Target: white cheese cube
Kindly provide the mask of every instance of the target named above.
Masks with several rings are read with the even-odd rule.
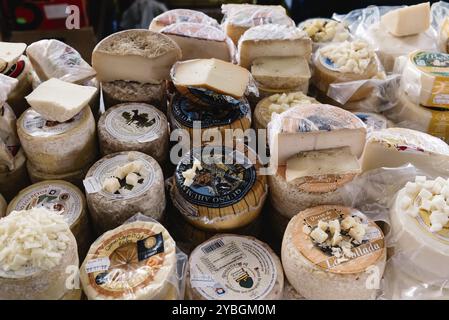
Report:
[[[431,201],[431,209],[438,210],[444,210],[444,208],[446,205],[446,203],[444,197],[441,195],[437,195],[433,197]]]
[[[140,177],[136,174],[132,172],[133,173],[129,173],[126,177],[126,183],[130,185],[135,186],[138,184],[138,181]]]
[[[432,224],[429,229],[432,232],[437,232],[441,231],[443,227],[442,225],[437,223],[438,224]]]
[[[429,200],[430,199],[432,198],[432,193],[429,191],[425,189],[423,189],[419,192],[418,197],[419,197],[424,200],[425,199]]]
[[[106,178],[104,182],[103,183],[103,190],[104,190],[110,193],[114,193],[118,190],[120,189],[120,183],[118,179],[113,177],[109,178]]]
[[[414,206],[412,207],[410,207],[407,212],[410,216],[415,217],[417,217],[419,214],[419,208],[418,208]]]
[[[348,216],[344,218],[341,223],[341,228],[344,230],[348,230],[355,226],[357,224],[356,220],[352,217],[350,216]]]
[[[421,203],[420,209],[427,211],[430,211],[431,209],[432,204],[430,200],[426,199],[423,199]]]
[[[328,236],[328,234],[324,231],[321,228],[317,227],[310,233],[310,236],[314,241],[318,243],[322,243],[327,240]]]
[[[432,212],[429,218],[432,225],[436,224],[440,224],[443,226],[449,222],[449,218],[447,214],[443,212],[439,211],[436,211]]]
[[[412,199],[410,197],[406,196],[403,196],[405,197],[401,199],[400,202],[401,209],[406,210],[412,205]]]
[[[426,176],[416,176],[415,178],[415,182],[418,183],[424,183],[426,180],[427,179]]]
[[[448,185],[444,185],[440,192],[442,196],[444,196],[446,200],[449,200],[449,187]]]
[[[425,182],[423,187],[428,190],[431,191],[433,189],[435,182],[432,180],[428,180]]]
[[[348,234],[356,241],[360,243],[362,242],[364,237],[366,233],[366,229],[364,225],[362,224],[357,224],[351,228]]]
[[[113,172],[113,176],[121,180],[125,178],[127,174],[123,169],[122,167],[117,167]]]
[[[433,194],[440,194],[443,186],[440,182],[435,181],[433,186],[431,190]]]
[[[405,186],[406,193],[412,197],[415,197],[417,193],[418,193],[420,189],[418,185],[415,183],[411,182],[407,182],[407,184]]]
[[[340,222],[336,219],[328,222],[329,228],[330,231],[332,235],[339,234],[340,234],[341,230]]]
[[[326,231],[327,230],[329,226],[327,222],[323,221],[320,220],[318,223],[318,228],[319,228],[324,231]]]

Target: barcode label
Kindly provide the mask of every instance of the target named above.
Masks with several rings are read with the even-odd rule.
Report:
[[[222,240],[218,240],[214,242],[207,246],[202,247],[202,251],[207,254],[208,253],[209,253],[224,246],[225,245]]]
[[[100,257],[102,258],[98,258],[90,260],[86,263],[85,267],[86,273],[101,272],[107,271],[109,269],[110,265],[110,261],[108,257]]]

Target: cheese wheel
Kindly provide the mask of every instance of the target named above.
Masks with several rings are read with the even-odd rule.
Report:
[[[30,108],[18,119],[17,129],[20,140],[28,159],[36,170],[51,174],[59,174],[76,171],[83,168],[94,161],[97,155],[97,145],[95,131],[95,122],[90,108],[86,107],[77,115],[69,121],[62,123],[54,122],[45,120],[42,116]]]
[[[176,276],[176,267],[177,259],[175,242],[165,228],[157,222],[136,221],[120,226],[113,230],[107,232],[97,239],[91,247],[86,258],[81,266],[80,277],[84,292],[89,300],[163,300],[171,298],[173,294],[174,280]]]
[[[20,58],[5,74],[10,77],[17,79],[19,82],[12,92],[8,95],[8,99],[7,101],[14,111],[16,116],[20,116],[29,106],[24,97],[31,93],[32,89],[32,82],[31,73],[33,69],[30,62],[26,56],[21,56]]]
[[[282,261],[287,279],[298,292],[307,299],[341,299],[354,300],[375,299],[377,292],[373,287],[369,286],[370,274],[368,270],[375,267],[380,277],[383,273],[386,260],[386,251],[383,234],[380,228],[372,221],[355,209],[340,206],[331,205],[327,206],[319,206],[302,211],[291,220],[285,233],[282,245]],[[319,221],[327,222],[334,220],[343,221],[348,216],[360,219],[367,229],[366,233],[361,244],[353,244],[350,249],[353,256],[349,258],[341,259],[315,243],[305,229],[316,228]]]
[[[82,290],[80,289],[75,289],[67,292],[60,300],[82,300]]]
[[[167,108],[167,103],[166,82],[164,81],[157,84],[147,83],[142,83],[134,81],[129,81],[118,80],[110,82],[102,82],[102,88],[104,101],[106,109],[118,104],[130,102],[145,103],[156,106],[160,111],[165,112]]]
[[[21,148],[14,158],[14,169],[10,170],[0,171],[0,193],[4,196],[6,200],[10,200],[22,189],[29,185],[29,179],[26,166],[26,162],[27,162],[22,149]]]
[[[223,232],[246,226],[256,219],[261,212],[267,193],[266,177],[258,172],[261,165],[257,162],[251,162],[254,154],[249,149],[244,151],[234,150],[225,146],[209,146],[201,148],[196,148],[185,154],[178,164],[173,179],[173,187],[170,193],[174,206],[190,224],[200,229],[217,232]],[[214,158],[209,158],[212,153]]]
[[[149,27],[149,30],[153,31],[158,32],[163,28],[169,25],[177,23],[186,22],[201,24],[202,25],[213,26],[220,29],[220,26],[216,20],[210,17],[203,12],[187,9],[174,9],[165,12],[153,18]]]
[[[284,288],[282,300],[305,300],[291,285],[286,279],[284,283]]]
[[[113,107],[107,110],[100,118],[98,125],[98,132],[101,154],[105,155],[117,152],[126,151],[139,151],[151,156],[160,163],[164,162],[167,158],[168,154],[169,132],[167,120],[166,116],[160,111],[153,106],[142,103],[125,103]]]
[[[84,181],[84,185],[86,190],[87,201],[94,228],[97,233],[101,233],[118,227],[131,217],[137,213],[141,213],[156,220],[162,219],[165,209],[165,198],[163,174],[160,166],[153,158],[140,152],[121,152],[108,155],[96,162],[89,170]],[[111,190],[107,189],[106,184],[107,179],[115,176],[118,184],[118,190]],[[123,172],[124,168],[135,162],[137,162],[141,168],[128,172]],[[134,186],[128,183],[127,176],[129,173],[133,173],[137,176],[137,180]],[[125,175],[120,178],[115,175]],[[116,170],[122,171],[118,174]]]
[[[6,201],[2,195],[0,193],[0,218],[5,216],[6,215],[7,205]]]
[[[207,107],[195,104],[181,94],[175,94],[171,99],[168,115],[172,131],[178,129],[187,130],[191,139],[193,139],[194,121],[201,121],[201,137],[206,131],[219,130],[223,141],[225,140],[225,133],[228,128],[232,130],[239,129],[245,131],[251,127],[251,109],[249,104],[246,99],[240,100],[238,105],[232,107],[226,106],[211,106]]]
[[[21,257],[26,263],[13,268],[5,270],[4,258],[0,266],[0,284],[2,289],[0,293],[0,300],[54,300],[62,298],[67,292],[68,267],[77,268],[79,264],[76,241],[65,222],[54,213],[45,209],[38,209],[34,208],[30,212],[26,211],[15,212],[0,220],[0,228],[7,227],[10,233],[4,235],[1,246],[3,251],[14,247],[16,257],[21,251]],[[21,241],[25,241],[26,237],[32,238],[41,249],[23,249],[27,246]],[[59,257],[38,267],[37,263],[46,261],[39,260],[38,257]],[[59,241],[58,249],[54,246],[49,248],[48,236]],[[47,239],[47,244],[40,243],[42,239]],[[57,217],[50,218],[49,214]]]
[[[60,174],[50,174],[42,172],[36,169],[31,162],[28,161],[26,164],[27,171],[29,176],[32,183],[36,183],[48,180],[63,180],[68,182],[74,185],[82,190],[83,188],[83,180],[91,165],[90,164],[84,168],[72,172]]]
[[[284,283],[284,275],[280,260],[268,245],[252,237],[225,234],[216,236],[200,245],[190,254],[188,277],[186,281],[186,295],[191,300],[278,300],[282,298]]]
[[[13,211],[29,210],[38,207],[43,207],[49,210],[57,213],[61,215],[70,228],[77,241],[78,247],[79,257],[84,257],[92,241],[92,237],[88,219],[86,202],[84,194],[75,186],[70,183],[60,180],[50,180],[34,184],[22,190],[18,194],[9,204],[7,210],[7,216]]]

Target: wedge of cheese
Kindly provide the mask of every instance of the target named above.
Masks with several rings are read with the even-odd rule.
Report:
[[[272,119],[268,125],[268,134],[271,157],[270,163],[275,167],[286,164],[287,160],[299,152],[317,150],[321,150],[348,146],[355,157],[360,157],[364,149],[366,134],[366,126],[357,116],[343,109],[329,105],[321,104],[310,104],[293,107],[281,114],[272,114]]]
[[[212,58],[213,59],[198,59],[175,63],[172,72],[172,80],[174,84],[181,93],[189,87],[204,88],[239,99],[243,97],[250,80],[250,73],[243,68],[228,62]]]
[[[172,24],[188,22],[189,23],[194,23],[202,25],[212,26],[218,29],[220,28],[219,23],[214,19],[210,17],[202,12],[188,9],[173,9],[165,12],[153,18],[149,27],[149,30],[156,32],[158,32],[165,27]]]
[[[245,32],[239,41],[238,46],[238,62],[242,67],[250,69],[255,59],[266,57],[303,57],[309,60],[312,50],[312,41],[305,32],[295,27],[271,24],[267,24],[251,28]]]
[[[121,80],[135,81],[143,83],[159,83],[163,80],[168,80],[171,67],[177,61],[181,58],[181,50],[177,44],[165,35],[147,30],[137,29],[122,31],[111,35],[101,41],[95,48],[92,55],[92,65],[97,73],[97,79],[102,82]]]
[[[25,51],[26,47],[27,47],[25,43],[18,43],[0,42],[0,73],[4,73],[10,69],[19,59]]]
[[[176,42],[181,49],[182,53],[182,60],[203,59],[215,58],[226,61],[232,62],[235,54],[235,46],[222,30],[212,26],[195,23],[185,22],[172,24],[160,30],[160,33],[166,35],[171,39]]]
[[[308,87],[308,85],[311,74],[307,59],[300,57],[288,57],[284,58],[276,57],[255,58],[251,67],[251,74],[261,87],[273,89],[288,89],[300,87]]]
[[[82,109],[86,107],[98,90],[94,87],[82,86],[73,84],[53,78],[41,84],[29,95],[26,98],[31,107],[46,119],[51,121],[64,122],[69,120],[79,113]]]
[[[381,17],[381,26],[393,35],[398,37],[418,34],[427,30],[430,25],[430,3],[428,2],[393,10],[387,13]]]

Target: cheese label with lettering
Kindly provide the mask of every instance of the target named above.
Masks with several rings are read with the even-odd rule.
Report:
[[[25,113],[23,117],[23,127],[26,133],[32,136],[39,137],[47,137],[59,135],[63,134],[77,127],[82,119],[85,118],[86,111],[84,110],[79,113],[71,119],[65,122],[59,123],[61,122],[51,121],[46,119],[41,115],[32,109],[28,109]]]

